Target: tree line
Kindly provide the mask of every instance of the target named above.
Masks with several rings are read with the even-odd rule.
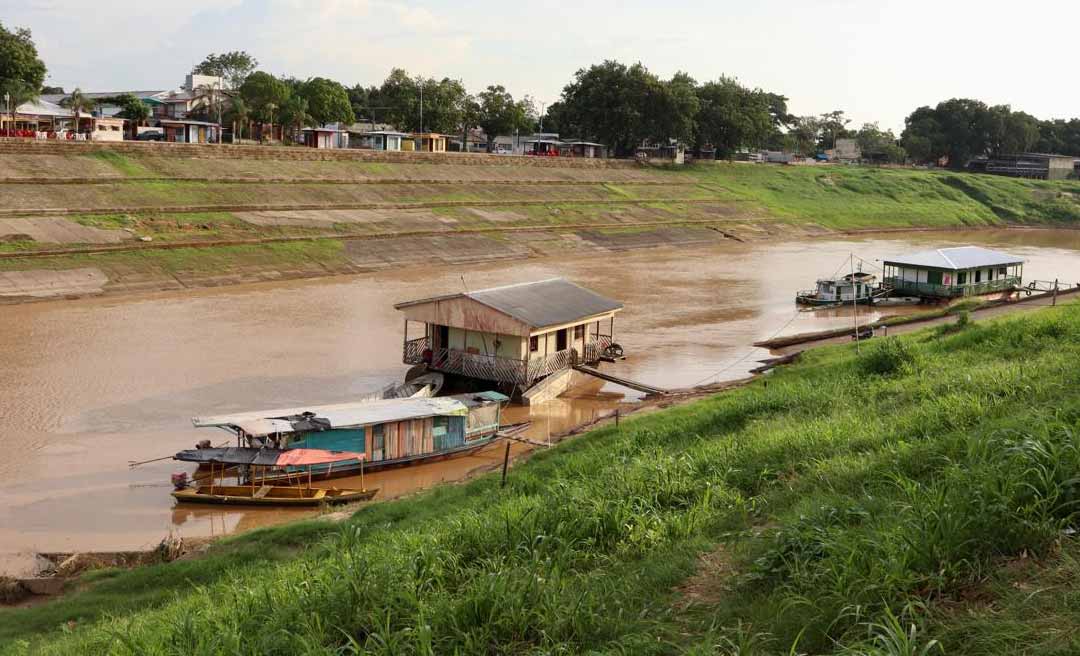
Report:
[[[393,125],[401,130],[462,134],[477,126],[488,136],[490,148],[495,136],[543,130],[607,145],[617,155],[630,155],[642,143],[661,145],[678,142],[725,159],[742,150],[770,149],[811,156],[834,147],[840,139],[855,139],[865,157],[886,162],[943,162],[961,168],[973,157],[1032,151],[1080,156],[1080,119],[1041,120],[1007,105],[990,105],[973,99],[953,99],[916,109],[907,117],[900,137],[872,122],[855,129],[841,109],[816,116],[795,116],[788,111],[788,98],[778,93],[747,86],[730,76],[700,83],[682,71],[665,80],[639,63],[629,65],[610,60],[577,71],[554,103],[539,110],[531,97],[516,98],[501,85],[493,84],[478,93],[470,93],[459,79],[416,76],[395,67],[381,84],[346,86],[329,78],[315,77],[303,80],[259,70],[257,59],[243,51],[209,54],[192,72],[224,78],[224,88],[201,86],[194,90],[200,101],[197,117],[233,125],[237,135],[250,134],[253,126],[280,125],[296,131],[303,127],[335,123],[352,124],[360,118]],[[43,86],[47,72],[27,28],[7,29],[0,22],[0,95],[7,95],[11,109],[48,92],[64,92],[60,88]],[[149,109],[134,95],[90,101],[77,88],[64,102],[77,111],[89,111],[95,103],[121,106],[121,115],[139,125],[149,118]]]

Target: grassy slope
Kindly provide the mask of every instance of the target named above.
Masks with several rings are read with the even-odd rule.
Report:
[[[1080,203],[1068,194],[1080,194],[1080,182],[1023,180],[996,176],[934,171],[845,167],[790,167],[719,163],[695,167],[692,171],[703,183],[728,191],[743,199],[759,203],[773,215],[795,221],[811,221],[836,228],[927,226],[935,227],[997,224],[1004,223],[1076,222],[1080,219]]]
[[[786,654],[795,642],[799,652],[915,653],[885,646],[890,639],[925,646],[940,639],[950,654],[1074,652],[1075,577],[1080,566],[1080,544],[1062,531],[1076,522],[1080,467],[1080,305],[1071,304],[1020,317],[935,330],[865,344],[860,355],[847,345],[808,352],[804,362],[740,390],[596,431],[536,457],[514,470],[505,490],[493,476],[363,510],[290,560],[245,566],[227,562],[228,549],[203,561],[114,576],[111,585],[160,577],[161,585],[135,611],[97,584],[57,605],[0,613],[0,624],[10,652],[151,654],[508,653],[695,653]],[[74,630],[35,638],[43,626],[82,617]],[[244,544],[270,543],[286,526],[238,539]],[[177,583],[174,568],[186,568],[198,588]],[[697,592],[693,604],[678,586]]]

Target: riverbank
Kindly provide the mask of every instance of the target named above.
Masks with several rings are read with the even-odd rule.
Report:
[[[741,645],[760,652],[834,652],[915,630],[914,642],[942,641],[949,654],[1044,653],[1063,646],[1068,634],[1043,629],[1076,622],[1068,602],[1080,547],[1066,530],[1075,520],[1072,498],[1080,459],[1070,431],[1080,419],[1076,358],[1080,355],[1080,308],[1073,302],[1025,315],[926,330],[865,345],[859,355],[849,345],[810,350],[796,363],[738,390],[602,428],[537,455],[513,470],[504,489],[495,475],[366,508],[342,524],[306,522],[225,539],[197,560],[104,574],[58,604],[0,612],[8,651],[21,653],[17,638],[39,653],[101,653],[117,647],[144,654],[171,647],[189,653],[307,653],[350,645],[373,653],[473,651],[482,644],[506,651],[619,650],[641,653],[709,652]]]
[[[632,162],[459,155],[411,157],[407,154],[325,153],[308,149],[170,147],[144,144],[39,146],[10,144],[0,151],[0,194],[0,303],[214,286],[348,274],[429,262],[472,262],[519,259],[570,251],[605,253],[673,245],[698,245],[722,240],[759,241],[895,230],[1017,226],[1072,226],[1080,224],[1080,183],[1024,180],[946,172],[827,166],[787,167],[709,162],[678,169],[639,166]]]

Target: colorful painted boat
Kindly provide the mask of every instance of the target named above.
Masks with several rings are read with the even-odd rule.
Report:
[[[292,449],[317,449],[361,453],[365,458],[346,459],[313,465],[309,473],[313,478],[322,479],[356,475],[362,466],[368,472],[460,457],[473,453],[490,444],[499,437],[502,406],[510,399],[496,391],[445,397],[384,399],[333,405],[281,409],[193,419],[195,427],[218,427],[235,436],[238,446],[255,448]],[[274,476],[285,477],[295,472],[295,468],[285,467],[273,472]]]

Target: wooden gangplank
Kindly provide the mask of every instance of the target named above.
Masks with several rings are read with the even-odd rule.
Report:
[[[638,391],[648,394],[659,395],[669,394],[669,390],[646,384],[641,382],[612,375],[587,366],[579,365],[574,367],[575,370],[595,377],[610,382]]]

